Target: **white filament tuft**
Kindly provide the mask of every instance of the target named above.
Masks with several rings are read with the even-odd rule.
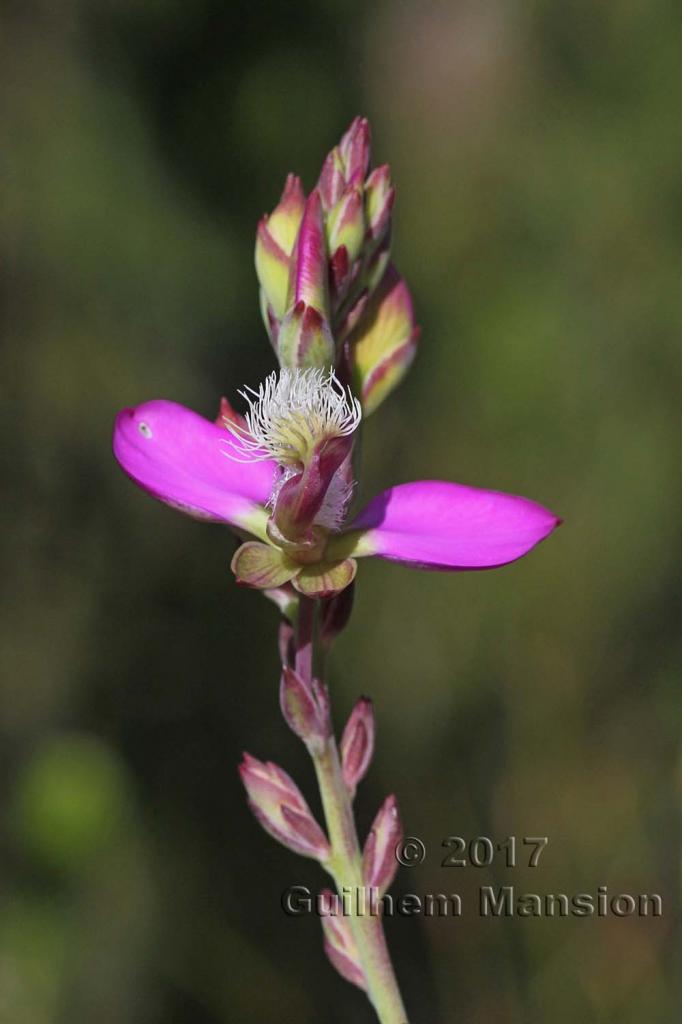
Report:
[[[351,390],[340,383],[333,370],[309,368],[292,370],[286,369],[271,373],[256,391],[248,387],[239,392],[248,404],[249,409],[245,416],[246,426],[242,427],[231,422],[225,424],[238,439],[226,442],[232,450],[224,453],[236,461],[250,462],[274,459],[283,467],[297,466],[304,462],[317,443],[326,439],[351,435],[359,426],[362,415],[360,402],[352,394]]]

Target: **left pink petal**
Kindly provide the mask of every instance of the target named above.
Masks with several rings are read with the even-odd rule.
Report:
[[[262,507],[268,499],[273,485],[275,466],[271,461],[240,463],[228,457],[229,442],[236,439],[226,427],[217,425],[185,407],[166,400],[154,400],[131,409],[123,409],[116,418],[113,439],[114,454],[124,471],[141,487],[160,500],[194,517],[227,523],[257,533],[262,531],[266,515]]]
[[[365,508],[351,525],[345,544],[353,556],[374,555],[429,569],[460,570],[492,568],[506,564],[524,555],[554,530],[562,521],[547,509],[525,498],[442,481],[421,481],[397,486],[380,494]]]

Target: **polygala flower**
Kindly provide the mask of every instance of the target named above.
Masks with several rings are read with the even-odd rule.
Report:
[[[414,361],[419,335],[409,289],[390,259],[391,222],[395,193],[386,164],[371,170],[369,124],[357,117],[325,160],[317,184],[306,197],[299,178],[289,174],[278,206],[258,224],[255,255],[262,316],[279,366],[257,387],[240,390],[246,408],[240,413],[223,397],[217,419],[212,421],[172,401],[154,400],[118,413],[113,440],[115,456],[128,477],[155,498],[192,517],[229,526],[242,541],[230,564],[238,582],[262,591],[279,607],[280,709],[288,728],[303,741],[314,763],[327,829],[323,831],[294,780],[277,764],[245,755],[239,770],[252,811],[265,830],[291,850],[317,860],[333,878],[338,892],[363,902],[368,893],[385,893],[397,872],[396,847],[403,833],[395,796],[384,799],[361,849],[352,808],[357,788],[369,769],[375,746],[375,719],[370,699],[358,700],[336,745],[322,657],[348,622],[352,608],[358,558],[374,556],[422,569],[458,571],[499,567],[523,556],[553,531],[561,520],[542,506],[525,498],[436,479],[399,484],[380,493],[357,514],[353,513],[360,425],[396,388]],[[324,949],[339,974],[366,992],[381,1024],[406,1024],[408,1018],[393,970],[379,915],[338,912],[339,898],[326,889],[322,895]]]
[[[115,421],[114,452],[123,469],[137,484],[158,499],[196,518],[225,523],[248,538],[233,558],[232,567],[240,583],[266,590],[290,583],[300,594],[326,598],[343,590],[355,578],[357,558],[376,556],[422,569],[467,570],[498,567],[521,557],[552,532],[561,520],[545,508],[525,498],[444,481],[426,480],[398,485],[379,494],[354,519],[345,519],[353,484],[350,468],[353,441],[360,419],[359,405],[330,371],[282,370],[278,378],[273,374],[250,399],[245,427],[226,419],[222,427],[171,401],[157,400],[121,412]]]

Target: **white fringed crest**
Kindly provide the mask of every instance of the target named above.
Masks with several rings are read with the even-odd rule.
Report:
[[[343,386],[332,370],[309,368],[292,370],[286,369],[271,373],[256,391],[248,387],[239,392],[248,404],[249,409],[245,416],[246,426],[242,428],[230,421],[225,424],[238,440],[227,442],[232,450],[225,453],[239,463],[274,459],[283,469],[303,464],[316,445],[326,439],[351,435],[358,427],[362,417],[361,406],[348,387]]]

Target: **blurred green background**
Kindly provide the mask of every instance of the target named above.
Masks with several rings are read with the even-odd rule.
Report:
[[[413,373],[365,430],[364,493],[418,477],[443,477],[530,495],[566,517],[561,531],[524,561],[493,573],[424,574],[384,563],[362,564],[354,617],[331,662],[338,726],[360,692],[374,696],[379,726],[378,755],[356,802],[363,829],[388,791],[397,792],[406,828],[429,846],[424,866],[401,872],[395,891],[461,893],[468,909],[461,920],[400,919],[387,926],[413,1024],[456,1020],[462,1024],[670,1024],[680,1003],[674,991],[680,842],[680,449],[682,168],[682,7],[673,0],[543,2],[253,3],[200,0],[11,0],[3,5],[1,255],[3,267],[3,470],[2,761],[3,801],[0,891],[0,1021],[4,1024],[176,1024],[368,1022],[374,1018],[361,996],[327,967],[315,918],[289,919],[279,908],[280,893],[290,882],[319,886],[322,873],[265,837],[246,809],[236,770],[242,749],[284,764],[317,806],[307,756],[277,714],[276,611],[256,594],[236,589],[227,567],[234,544],[228,532],[187,520],[146,498],[123,477],[110,454],[110,424],[118,407],[167,396],[213,416],[220,395],[261,379],[274,364],[259,317],[252,257],[255,223],[276,202],[286,171],[297,170],[311,188],[323,157],[356,112],[373,121],[375,162],[390,161],[397,189],[394,254],[413,289],[424,338]],[[661,893],[665,915],[654,919],[481,920],[473,898],[481,884],[513,884],[525,891]],[[539,868],[442,869],[440,841],[451,836],[549,836]]]

